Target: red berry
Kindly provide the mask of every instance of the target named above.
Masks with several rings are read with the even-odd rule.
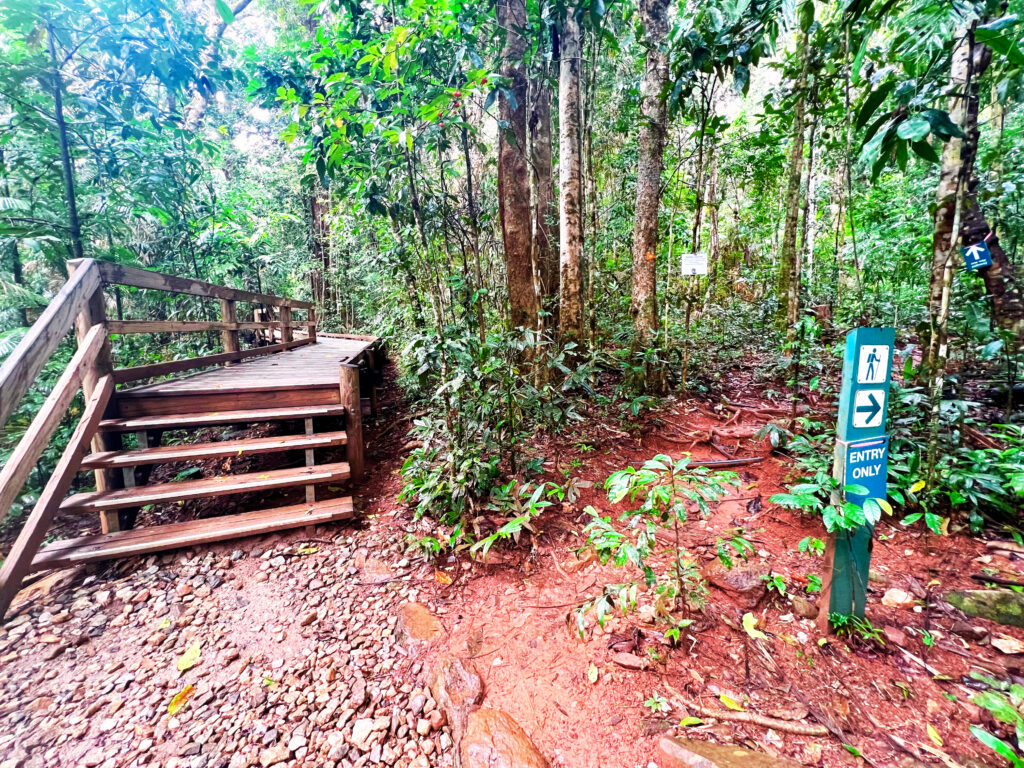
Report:
[[[486,85],[488,83],[488,79],[485,77],[480,79],[482,80],[480,81],[482,85]]]
[[[461,92],[459,91],[455,91],[453,95],[457,99],[461,97]]]

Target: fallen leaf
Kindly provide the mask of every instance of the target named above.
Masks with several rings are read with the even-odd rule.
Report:
[[[437,582],[443,585],[452,585],[452,579],[450,575],[440,570],[435,570],[434,577]]]
[[[922,480],[919,480],[911,486],[910,491],[912,493],[916,493],[924,488],[926,484],[926,482]]]
[[[588,670],[588,679],[592,684],[596,684],[598,677],[598,668],[592,663],[591,663]]]
[[[722,704],[729,709],[736,711],[744,711],[743,706],[738,703],[734,700],[724,694],[720,694],[719,698]]]
[[[991,639],[991,645],[1000,651],[1005,654],[1017,654],[1024,653],[1024,642],[1004,634],[1001,634]]]
[[[158,627],[160,629],[165,629],[170,627],[171,623],[170,618],[164,618]]]
[[[768,638],[766,634],[757,628],[757,618],[751,613],[749,612],[744,614],[742,621],[743,628],[748,635],[749,636],[754,639],[762,639],[767,640]]]
[[[938,732],[931,724],[927,724],[926,729],[929,737],[936,746],[941,747],[943,746],[943,740]]]
[[[310,545],[304,545],[297,550],[298,555],[308,555],[316,553],[318,551],[318,547]]]
[[[178,672],[183,672],[195,666],[201,658],[201,646],[200,641],[196,640],[185,652],[178,660],[177,665]]]
[[[687,717],[682,719],[679,723],[680,727],[690,727],[703,724],[703,720],[699,718],[695,717]]]
[[[195,687],[190,684],[187,685],[173,697],[168,707],[168,711],[171,716],[175,715],[184,707],[195,691]]]

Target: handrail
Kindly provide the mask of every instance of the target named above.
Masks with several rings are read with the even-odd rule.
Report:
[[[50,303],[17,346],[0,367],[0,426],[4,425],[51,355],[72,327],[76,318],[87,306],[89,301],[101,284],[100,271],[93,259],[81,260],[79,267]]]
[[[286,306],[296,309],[313,309],[313,303],[222,286],[190,278],[184,278],[144,269],[126,266],[111,262],[98,262],[102,277],[105,283],[160,290],[203,297],[257,303],[273,306]]]
[[[119,383],[278,352],[316,342],[316,320],[313,303],[242,290],[91,259],[69,260],[70,277],[0,368],[0,428],[6,423],[51,356],[73,326],[77,326],[78,349],[0,472],[0,518],[5,516],[80,389],[85,393],[86,407],[63,454],[0,569],[0,619],[22,582],[53,518],[76,475]],[[218,299],[222,316],[220,322],[106,321],[102,288],[110,283]],[[220,330],[225,352],[202,357],[113,370],[108,341],[109,333],[206,332]],[[280,318],[253,322],[238,322],[235,305],[239,301],[277,307]],[[239,331],[279,329],[282,342],[243,350],[239,348]],[[105,488],[111,478],[97,469],[97,487]],[[293,329],[307,327],[308,337],[293,340]],[[307,320],[293,320],[293,310],[307,309]]]

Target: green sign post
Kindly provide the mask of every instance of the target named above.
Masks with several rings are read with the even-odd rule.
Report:
[[[887,492],[888,437],[885,430],[895,335],[895,329],[862,327],[853,330],[847,335],[840,400],[833,472],[841,487],[837,501],[851,502],[863,506],[868,499],[886,499]],[[850,531],[840,531],[830,536],[826,556],[826,572],[819,615],[819,625],[827,630],[829,613],[864,617],[873,529],[869,523]],[[842,487],[859,485],[866,493],[844,493]]]

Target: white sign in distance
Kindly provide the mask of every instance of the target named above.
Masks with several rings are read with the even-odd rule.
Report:
[[[886,381],[890,366],[891,348],[887,345],[865,345],[860,347],[857,371],[857,384],[881,384]]]
[[[882,425],[885,417],[885,389],[862,389],[855,393],[852,423],[854,428],[874,428]]]
[[[695,253],[685,253],[681,255],[681,274],[686,275],[708,275],[708,261],[706,252],[697,252]]]

